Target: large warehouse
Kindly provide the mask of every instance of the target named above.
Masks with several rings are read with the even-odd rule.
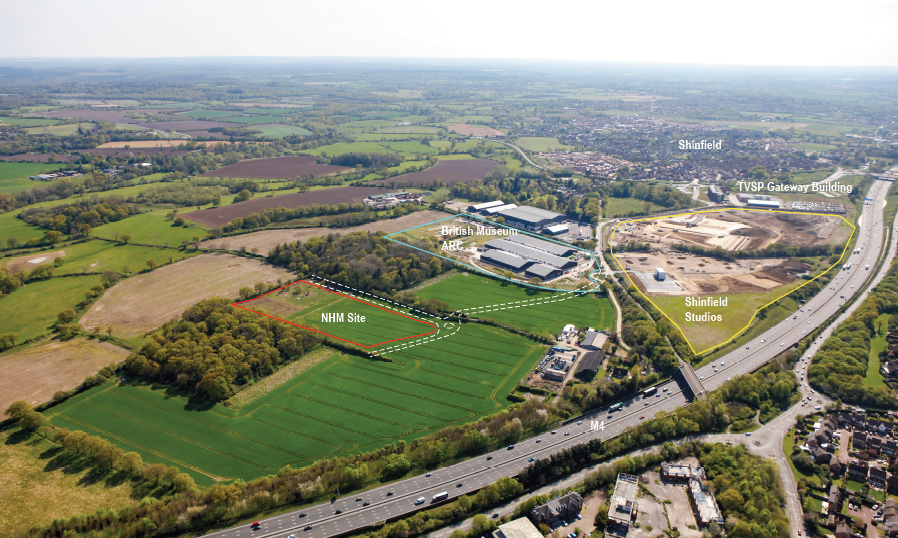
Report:
[[[501,250],[490,250],[480,255],[480,261],[517,273],[523,272],[526,277],[536,277],[542,280],[550,280],[563,275],[563,271],[554,267],[528,260]]]
[[[508,236],[507,240],[513,242],[518,243],[547,252],[554,255],[564,257],[568,257],[574,254],[576,249],[570,246],[541,240],[532,236],[524,234],[517,234]]]
[[[519,243],[503,239],[494,239],[485,243],[484,247],[510,253],[523,258],[564,270],[575,268],[578,262],[565,258]]]
[[[505,218],[506,224],[517,227],[530,230],[540,230],[545,227],[565,222],[567,220],[564,215],[549,211],[529,206],[521,206],[499,212],[499,215]]]

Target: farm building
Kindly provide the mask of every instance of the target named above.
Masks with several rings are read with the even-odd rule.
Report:
[[[534,264],[525,270],[524,275],[530,277],[537,277],[544,281],[553,279],[563,275],[563,271],[545,264]]]
[[[575,375],[577,376],[589,380],[595,377],[604,359],[604,351],[599,350],[586,353],[580,360]]]
[[[533,262],[502,251],[491,250],[483,253],[480,257],[481,261],[515,272],[520,272],[533,263]]]
[[[520,518],[498,526],[497,530],[493,533],[494,538],[544,538],[540,531],[533,525],[529,519],[525,518]]]
[[[608,516],[608,524],[613,527],[616,526],[624,529],[628,529],[631,519],[635,519],[638,511],[638,504],[636,500],[638,489],[637,485],[638,477],[621,473],[618,476],[609,505]]]
[[[565,270],[573,268],[577,265],[576,261],[565,258],[522,244],[503,239],[494,239],[485,243],[484,247],[511,253],[526,259],[552,266],[559,269]]]
[[[506,205],[504,202],[497,200],[493,201],[474,205],[468,206],[467,211],[471,213],[476,213],[484,210],[489,208],[501,206]]]
[[[564,215],[549,211],[529,206],[522,206],[515,208],[506,210],[498,214],[505,218],[506,224],[524,229],[535,230],[540,230],[546,227],[562,223],[567,219]]]
[[[596,350],[601,350],[604,345],[607,341],[607,335],[593,330],[590,330],[586,332],[584,340],[580,344],[581,348]]]
[[[547,252],[556,256],[565,257],[573,255],[576,250],[572,247],[568,246],[541,240],[525,234],[516,234],[508,237],[508,241],[521,244]]]

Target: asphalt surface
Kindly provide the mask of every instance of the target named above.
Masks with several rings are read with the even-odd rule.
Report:
[[[469,494],[502,478],[517,475],[534,459],[545,458],[559,451],[595,438],[607,440],[663,410],[669,412],[685,405],[691,398],[691,392],[680,378],[658,387],[657,394],[647,398],[639,396],[623,402],[623,409],[613,413],[601,409],[578,423],[515,444],[513,448],[500,450],[434,471],[430,476],[420,475],[365,492],[356,500],[356,495],[338,498],[334,502],[319,504],[262,520],[260,528],[254,530],[247,524],[207,535],[224,538],[278,538],[290,535],[306,538],[323,538],[359,531],[367,527],[432,506],[431,498],[441,492],[448,492],[450,500],[463,494]],[[865,265],[875,266],[882,246],[882,218],[889,182],[877,180],[866,194],[875,201],[865,204],[858,229],[857,254],[852,253],[840,263],[853,263],[849,270],[833,269],[839,276],[791,318],[786,319],[759,337],[713,363],[695,371],[708,391],[716,389],[732,376],[749,373],[806,337],[808,332],[834,315],[846,299],[859,292],[872,273]],[[416,499],[425,498],[424,504],[416,505]]]

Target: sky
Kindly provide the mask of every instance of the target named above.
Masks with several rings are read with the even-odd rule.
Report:
[[[630,0],[550,1],[440,0],[211,0],[0,0],[0,58],[126,58],[234,56],[323,57],[471,58],[793,66],[898,66],[898,0],[750,0]]]

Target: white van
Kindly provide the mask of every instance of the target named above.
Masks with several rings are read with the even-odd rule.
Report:
[[[426,501],[424,497],[420,497],[415,501],[415,505],[417,505],[424,504]]]

